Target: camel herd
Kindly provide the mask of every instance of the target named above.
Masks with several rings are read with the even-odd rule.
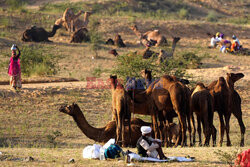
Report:
[[[180,79],[174,76],[165,75],[153,82],[150,74],[145,74],[145,79],[151,83],[146,89],[138,88],[138,81],[134,78],[129,78],[125,86],[118,82],[117,78],[111,75],[112,105],[112,111],[117,125],[116,138],[119,145],[121,135],[122,140],[121,142],[124,146],[124,130],[126,125],[130,127],[131,113],[146,115],[151,115],[152,119],[152,125],[154,132],[155,138],[159,137],[167,146],[171,146],[171,139],[169,139],[169,132],[168,128],[170,123],[173,123],[173,118],[178,117],[180,129],[175,144],[176,147],[181,139],[180,145],[183,146],[187,145],[186,129],[189,131],[190,146],[194,145],[195,141],[195,120],[193,114],[194,112],[197,117],[197,129],[199,136],[199,144],[207,146],[209,145],[210,138],[212,135],[213,145],[214,147],[216,144],[216,133],[217,131],[213,124],[213,116],[215,111],[217,111],[220,119],[220,134],[219,145],[222,146],[224,134],[224,130],[226,130],[227,146],[231,146],[231,143],[229,135],[229,123],[231,114],[235,115],[239,123],[241,131],[241,138],[240,145],[244,146],[244,139],[245,127],[242,120],[241,99],[234,87],[235,82],[244,77],[243,73],[227,73],[227,78],[221,77],[216,81],[213,81],[210,85],[206,86],[202,83],[197,83],[196,87],[190,90],[186,85],[188,83],[186,80]],[[202,123],[204,138],[204,143],[201,142],[201,123]],[[145,73],[152,73],[149,71],[145,71]]]
[[[236,117],[240,126],[241,136],[240,145],[244,147],[244,142],[245,126],[242,119],[241,103],[241,99],[234,87],[235,82],[244,77],[243,73],[227,73],[227,78],[221,77],[207,86],[202,83],[197,83],[195,87],[191,89],[187,86],[188,80],[178,78],[174,76],[165,75],[153,81],[151,75],[151,71],[145,69],[144,76],[147,86],[144,90],[141,86],[140,80],[133,78],[129,78],[124,86],[118,81],[116,76],[110,76],[110,80],[112,96],[112,120],[104,128],[95,128],[89,125],[77,104],[73,104],[69,106],[62,106],[60,109],[61,112],[71,115],[74,119],[78,126],[86,136],[98,142],[106,142],[111,138],[115,138],[118,145],[135,147],[137,141],[141,135],[140,126],[152,126],[153,132],[155,138],[160,138],[166,146],[187,146],[187,139],[186,132],[188,129],[189,135],[189,146],[195,145],[196,131],[194,113],[197,119],[197,129],[199,137],[199,145],[209,146],[211,135],[214,147],[216,144],[216,135],[217,131],[213,123],[213,118],[214,112],[218,112],[220,124],[219,130],[220,134],[219,145],[222,146],[225,129],[226,130],[227,146],[231,146],[229,134],[229,124],[231,113]],[[138,118],[131,119],[131,113],[135,114],[148,115],[152,116],[152,123],[145,122]],[[179,124],[175,124],[172,119],[178,117]],[[204,141],[202,144],[201,133],[203,129]],[[201,130],[201,123],[203,128]]]

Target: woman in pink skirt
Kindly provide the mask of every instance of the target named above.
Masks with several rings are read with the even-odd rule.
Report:
[[[10,77],[10,84],[14,89],[18,88],[20,89],[22,87],[21,82],[21,73],[20,60],[19,56],[20,58],[21,53],[18,47],[14,44],[11,48],[12,52],[12,57],[11,55],[8,71],[8,73]],[[18,49],[18,55],[16,52]]]

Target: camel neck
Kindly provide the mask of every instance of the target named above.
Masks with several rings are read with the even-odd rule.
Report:
[[[104,131],[105,127],[103,128],[95,128],[90,125],[89,124],[86,119],[81,110],[79,109],[75,109],[75,115],[74,113],[73,118],[77,124],[77,125],[85,135],[89,138],[94,140],[98,142],[103,142],[102,139],[103,139],[102,134]]]

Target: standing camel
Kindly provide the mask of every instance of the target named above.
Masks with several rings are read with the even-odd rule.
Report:
[[[138,38],[139,36],[140,42],[141,44],[146,45],[147,41],[156,41],[156,42],[155,46],[159,46],[165,44],[167,44],[167,40],[166,39],[159,31],[160,30],[147,31],[146,33],[142,33],[139,31],[137,26],[135,25],[134,25],[130,27],[131,31],[132,29]]]
[[[222,145],[224,134],[224,130],[226,129],[227,142],[227,146],[231,146],[231,143],[229,135],[229,129],[230,131],[229,123],[231,115],[231,113],[233,113],[237,119],[239,123],[241,131],[241,141],[240,145],[243,146],[244,144],[244,138],[245,128],[244,124],[242,120],[241,101],[239,94],[234,90],[234,83],[245,76],[241,73],[235,73],[237,74],[232,73],[228,73],[227,75],[227,79],[225,81],[224,77],[220,77],[218,81],[214,81],[208,86],[208,90],[209,88],[211,94],[214,98],[215,103],[214,104],[215,111],[217,111],[220,119],[220,138],[219,143],[221,147]],[[223,116],[225,119],[225,124],[224,121]],[[226,123],[226,128],[225,126]]]
[[[122,146],[125,146],[125,125],[128,125],[129,129],[129,135],[131,139],[131,124],[130,126],[131,120],[131,114],[129,106],[129,103],[131,100],[124,88],[117,80],[117,77],[115,76],[110,76],[111,87],[112,93],[112,114],[115,119],[116,123],[116,143],[120,143],[120,139],[122,139]]]
[[[197,123],[198,127],[197,128],[199,136],[199,143],[200,147],[202,145],[201,138],[201,122],[202,122],[204,137],[205,135],[204,146],[209,146],[209,143],[211,135],[213,136],[213,146],[217,145],[216,144],[216,130],[214,126],[213,125],[213,117],[214,113],[213,108],[213,98],[203,83],[197,83],[195,88],[191,96],[191,104],[190,102],[192,112],[195,112],[197,117]]]

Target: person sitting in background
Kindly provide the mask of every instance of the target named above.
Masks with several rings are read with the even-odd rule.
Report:
[[[231,46],[231,50],[229,51],[234,52],[240,49],[241,46],[239,41],[237,37],[234,35],[232,37],[233,41]]]
[[[164,154],[162,150],[161,144],[161,140],[157,139],[153,139],[151,136],[151,131],[152,131],[151,127],[147,126],[142,126],[141,129],[142,135],[138,140],[136,145],[137,147],[138,154],[142,156],[143,157],[150,157],[154,158],[167,159],[167,158]]]
[[[220,40],[215,36],[217,35],[213,35],[213,37],[211,39],[210,46],[213,48],[215,48]]]

